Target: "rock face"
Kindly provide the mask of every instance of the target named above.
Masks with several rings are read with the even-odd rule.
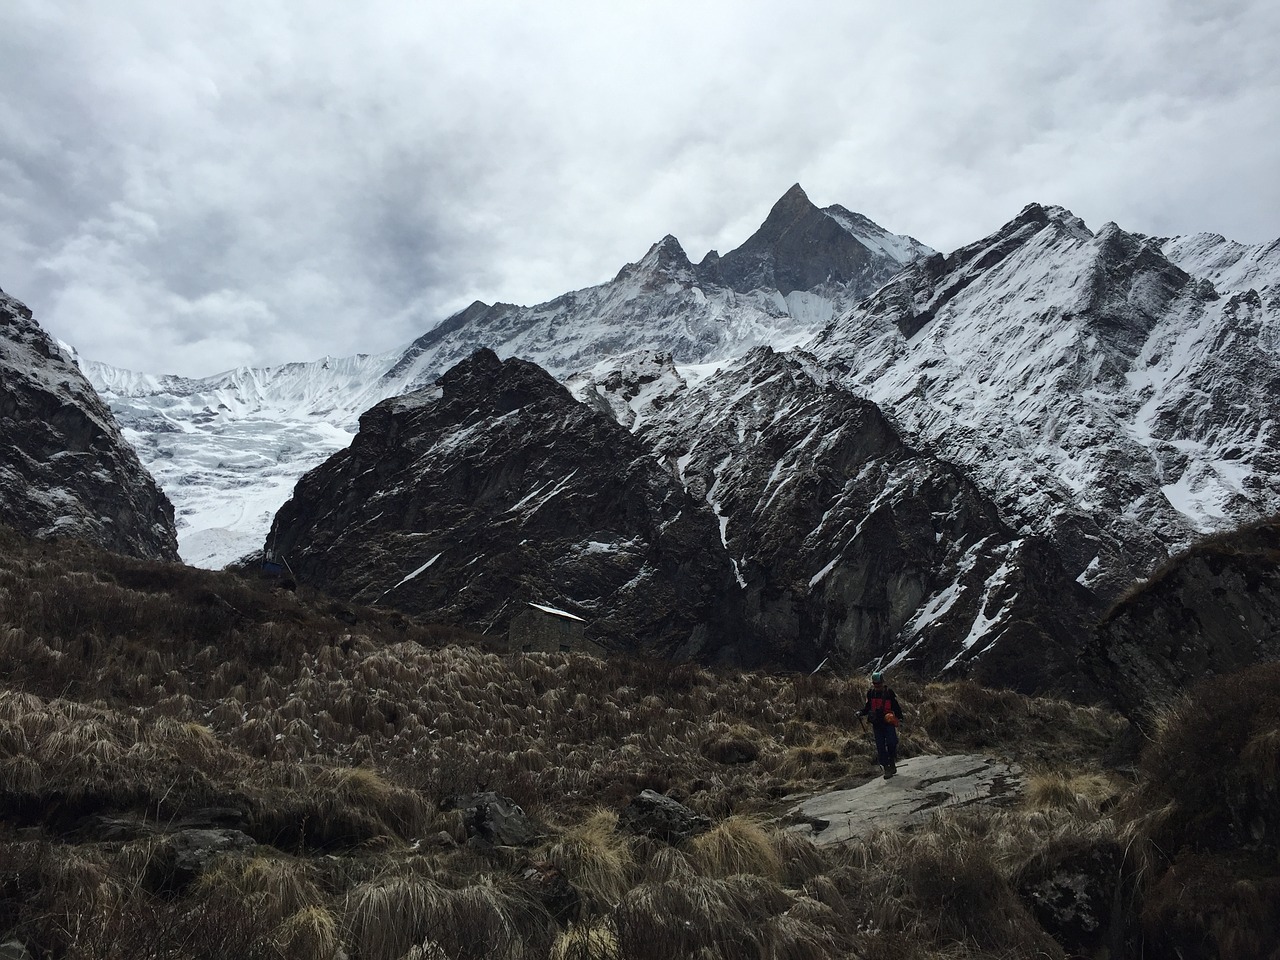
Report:
[[[760,349],[693,386],[669,392],[663,405],[637,428],[685,487],[717,516],[721,542],[734,564],[745,622],[769,643],[776,658],[798,664],[816,663],[831,653],[853,663],[910,664],[925,671],[964,670],[1016,687],[1040,689],[1071,676],[1077,643],[1094,611],[1092,595],[1069,576],[1043,541],[1020,535],[1003,523],[994,504],[955,467],[909,447],[877,407],[847,390],[807,355]],[[999,628],[979,632],[974,627],[999,623]],[[1034,656],[1018,648],[1032,643]]]
[[[1135,718],[1146,718],[1206,676],[1224,674],[1262,662],[1280,660],[1280,518],[1239,531],[1210,537],[1171,561],[1119,603],[1103,621],[1084,652],[1083,664],[1112,699]]]
[[[122,554],[155,559],[178,559],[172,506],[142,465],[106,407],[70,357],[38,326],[26,306],[0,292],[0,483],[0,521],[34,538],[75,537]]]
[[[819,846],[846,842],[866,835],[877,829],[902,829],[923,823],[941,809],[983,803],[998,803],[1015,797],[1022,791],[1023,781],[1019,766],[990,758],[973,755],[916,757],[898,762],[898,775],[890,780],[875,779],[857,788],[831,791],[810,797],[791,809],[790,816],[800,822],[790,829],[810,839]]]
[[[276,519],[268,545],[284,553],[298,577],[339,596],[441,615],[491,633],[505,634],[509,620],[532,600],[585,618],[585,635],[612,649],[643,649],[676,656],[709,655],[739,642],[732,607],[726,611],[722,601],[736,590],[732,568],[718,545],[715,521],[657,461],[642,442],[609,417],[578,402],[544,370],[521,360],[502,361],[484,349],[440,378],[438,387],[382,403],[361,417],[361,429],[352,446],[304,477]]]
[[[797,182],[775,205],[759,230],[741,246],[720,259],[711,253],[697,268],[700,276],[744,293],[761,288],[773,288],[785,295],[827,286],[849,285],[868,294],[910,262],[933,251],[911,238],[893,235],[868,219],[836,204],[821,210],[814,205]]]
[[[691,387],[666,360],[649,357],[635,367],[653,391],[639,406],[649,417],[632,433],[604,411],[623,416],[640,397],[629,374],[581,384],[582,404],[535,365],[480,351],[442,377],[437,388],[383,403],[365,415],[353,446],[304,478],[278,517],[268,547],[284,553],[298,577],[341,596],[445,616],[502,635],[530,601],[585,618],[584,635],[608,649],[809,668],[833,654],[843,662],[909,663],[925,671],[963,670],[1019,688],[1041,690],[1068,682],[1092,595],[1068,576],[1044,545],[1003,525],[993,504],[952,466],[908,448],[876,407],[829,380],[812,359],[761,348],[721,373]],[[999,630],[975,632],[975,626],[999,622]]]

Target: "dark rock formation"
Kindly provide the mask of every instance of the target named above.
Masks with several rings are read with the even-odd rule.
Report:
[[[0,293],[0,521],[36,538],[75,537],[115,552],[143,558],[177,560],[173,508],[121,434],[115,420],[71,358],[40,328],[24,305]]]
[[[664,842],[675,844],[709,831],[712,825],[710,819],[695,812],[677,801],[647,788],[632,799],[620,815],[620,822],[633,832]]]
[[[809,668],[833,654],[842,664],[903,663],[926,672],[953,670],[1024,690],[1074,689],[1077,646],[1095,615],[1092,594],[1069,577],[1048,544],[1003,525],[992,503],[953,466],[910,449],[876,407],[829,381],[811,360],[762,348],[691,390],[661,356],[636,366],[641,378],[607,376],[582,388],[583,405],[534,365],[481,351],[443,376],[435,390],[385,402],[365,415],[353,446],[303,478],[277,519],[268,548],[285,553],[298,578],[343,597],[441,616],[502,636],[531,601],[584,618],[584,637],[610,650]],[[640,399],[634,435],[602,410],[624,417]]]
[[[993,503],[954,466],[910,448],[876,406],[832,382],[809,357],[760,348],[730,369],[667,401],[639,430],[692,493],[718,516],[722,538],[739,578],[743,621],[762,639],[774,661],[815,664],[831,653],[852,664],[903,662],[931,673],[952,667],[991,682],[1027,690],[1073,689],[1077,647],[1098,612],[1092,595],[1067,574],[1054,550],[1039,538],[1018,534],[1002,522]]]
[[[1134,935],[1134,916],[1130,905],[1135,894],[1124,864],[1124,850],[1111,842],[1070,849],[1048,848],[1018,877],[1018,890],[1043,928],[1073,956],[1123,955],[1124,948]]]
[[[457,809],[462,811],[468,839],[501,846],[530,846],[546,834],[544,828],[525,813],[522,808],[509,798],[491,791],[453,797],[444,805],[444,809]]]
[[[1138,718],[1146,717],[1187,690],[1197,680],[1280,659],[1280,518],[1209,538],[1169,562],[1115,605],[1086,647],[1082,660],[1086,669],[1118,705]]]
[[[732,608],[725,612],[724,599],[734,594],[733,571],[718,544],[714,518],[665,471],[644,444],[611,418],[580,403],[540,368],[520,360],[502,361],[484,349],[442,376],[436,388],[382,403],[361,417],[361,429],[351,447],[304,477],[276,519],[268,546],[284,554],[299,579],[342,597],[446,617],[482,631],[504,635],[510,620],[532,600],[584,617],[586,637],[611,649],[646,650],[674,656],[710,654],[736,642]]]

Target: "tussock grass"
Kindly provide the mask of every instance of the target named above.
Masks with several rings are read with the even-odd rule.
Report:
[[[1280,762],[1280,664],[1270,663],[1201,682],[1159,717],[1153,740],[1141,756],[1139,787],[1123,799],[1120,807],[1127,818],[1126,837],[1147,892],[1142,918],[1143,933],[1158,950],[1197,950],[1200,954],[1236,958],[1267,955],[1280,948],[1280,787],[1276,774]]]
[[[708,831],[692,838],[688,843],[690,858],[699,872],[707,876],[723,878],[738,874],[748,874],[774,879],[781,878],[782,862],[771,832],[756,819],[736,815],[727,818]]]
[[[564,830],[547,851],[546,859],[565,873],[591,904],[606,907],[615,903],[629,885],[634,863],[631,840],[618,832],[618,813],[601,807],[591,813],[587,819]]]
[[[275,938],[282,955],[299,960],[334,960],[340,945],[338,925],[331,913],[322,906],[308,906],[290,915],[281,925]]]
[[[888,834],[829,850],[769,825],[797,791],[857,784],[871,769],[873,750],[854,717],[865,693],[865,677],[772,675],[565,654],[499,655],[466,634],[309,595],[277,592],[237,576],[127,560],[64,545],[32,545],[0,532],[0,860],[0,929],[53,956],[444,958],[893,957],[1055,954],[1018,888],[1075,850],[1108,849],[1133,835],[1135,851],[1187,828],[1188,812],[1171,798],[1142,807],[1166,812],[1126,828],[1114,795],[1127,786],[1098,765],[1120,722],[1104,711],[960,684],[921,684],[905,676],[892,678],[908,715],[900,755],[986,750],[1020,760],[1037,770],[1024,806],[938,819],[909,835]],[[495,789],[553,826],[539,848],[520,851],[469,844],[461,813],[439,809],[446,797]],[[215,857],[188,888],[172,889],[163,880],[174,836],[205,808],[220,808],[259,845],[252,853]],[[677,847],[633,836],[618,827],[618,810],[645,788],[663,791],[716,821],[712,830]],[[583,898],[580,920],[561,929],[521,871],[533,858],[554,863]],[[1239,743],[1243,764],[1257,778],[1275,769],[1274,734],[1259,727]],[[102,817],[128,825],[129,839],[102,841]],[[15,840],[15,828],[34,830],[39,840]]]
[[[267,923],[282,924],[290,917],[298,918],[298,924],[305,922],[300,917],[308,911],[318,910],[325,898],[317,885],[316,870],[301,860],[279,856],[255,856],[251,857],[224,857],[201,875],[196,884],[196,895],[244,903],[252,908]]]
[[[553,945],[550,955],[551,960],[620,960],[621,956],[616,933],[608,922],[599,922],[593,925],[576,925],[559,935]]]

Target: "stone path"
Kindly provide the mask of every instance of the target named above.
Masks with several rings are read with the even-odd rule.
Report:
[[[1023,785],[1021,770],[1016,764],[978,755],[918,756],[898,762],[897,775],[889,780],[878,778],[857,788],[831,791],[810,796],[789,811],[791,819],[800,821],[787,829],[803,834],[819,845],[838,843],[866,835],[876,828],[902,828],[923,822],[940,809],[992,802],[1018,795]]]

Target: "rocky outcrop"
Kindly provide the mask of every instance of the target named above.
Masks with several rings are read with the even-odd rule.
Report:
[[[763,347],[692,386],[650,357],[578,388],[578,393],[629,421],[691,494],[717,517],[721,543],[734,564],[744,624],[766,644],[772,660],[813,665],[829,655],[851,664],[910,664],[915,670],[968,672],[988,682],[1029,690],[1072,689],[1078,645],[1099,612],[1093,594],[1073,579],[1049,544],[1004,525],[994,504],[954,466],[911,448],[875,405],[851,393],[804,353],[781,354]]]
[[[954,467],[909,448],[876,407],[828,379],[811,358],[761,349],[691,387],[666,356],[645,356],[622,372],[578,384],[581,404],[537,366],[481,351],[443,376],[435,389],[385,402],[365,415],[353,446],[303,478],[276,521],[268,548],[283,553],[299,579],[346,598],[440,616],[501,636],[528,603],[550,605],[584,620],[584,637],[607,649],[809,669],[832,655],[843,664],[907,664],[926,672],[952,671],[1027,690],[1072,688],[1079,641],[1095,613],[1092,594],[1069,576],[1046,544],[1003,525],[993,504]]]
[[[507,846],[531,846],[546,835],[546,828],[528,816],[521,807],[508,797],[489,791],[453,797],[442,805],[442,809],[456,809],[462,811],[464,826],[468,839],[487,844]]]
[[[790,829],[820,846],[843,843],[865,836],[876,830],[909,828],[923,823],[942,809],[1005,802],[1017,798],[1023,787],[1022,771],[1016,764],[977,755],[953,755],[949,756],[922,756],[899,761],[897,776],[890,780],[876,779],[856,788],[830,791],[812,795],[790,809],[789,815],[796,823]]]
[[[501,636],[513,616],[534,601],[583,617],[586,637],[614,650],[644,650],[674,656],[730,656],[740,642],[733,606],[724,601],[736,592],[731,565],[718,544],[714,518],[662,467],[645,445],[611,418],[580,403],[539,367],[482,350],[444,375],[435,388],[382,403],[364,415],[353,445],[304,477],[275,520],[268,546],[284,554],[298,578],[338,596],[444,617]]]
[[[1120,707],[1138,719],[1147,718],[1205,677],[1224,674],[1263,662],[1280,660],[1280,518],[1207,539],[1170,561],[1115,605],[1086,647],[1082,660],[1086,669]]]
[[[704,833],[711,829],[712,824],[710,819],[693,811],[682,803],[650,789],[646,789],[632,799],[620,814],[620,822],[632,832],[659,841],[676,844]]]
[[[36,538],[74,537],[115,552],[143,558],[177,560],[173,508],[122,436],[113,416],[71,358],[37,324],[26,306],[0,292],[0,485],[0,521]]]

